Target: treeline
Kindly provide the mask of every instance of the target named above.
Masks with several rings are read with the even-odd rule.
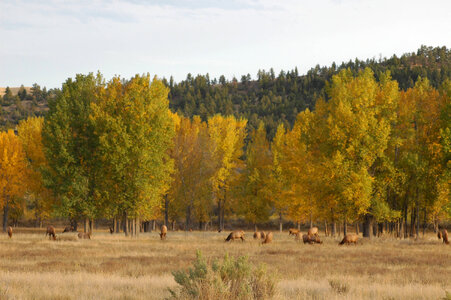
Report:
[[[338,65],[334,63],[328,67],[322,67],[318,65],[310,70],[304,75],[300,75],[297,69],[289,71],[282,71],[277,75],[272,68],[268,71],[260,70],[254,80],[249,74],[228,81],[223,75],[219,79],[210,78],[208,74],[193,76],[189,73],[186,79],[176,84],[172,78],[163,81],[170,87],[170,106],[173,111],[185,116],[190,117],[197,115],[204,121],[215,114],[232,115],[238,118],[247,118],[249,130],[256,129],[260,121],[264,122],[268,135],[272,139],[276,132],[278,124],[282,123],[287,129],[292,127],[298,114],[306,109],[313,110],[317,99],[322,97],[327,99],[328,95],[325,91],[326,82],[342,70],[350,69],[353,75],[366,68],[370,68],[375,74],[376,80],[387,71],[391,72],[392,78],[397,81],[400,89],[405,90],[409,88],[413,88],[418,78],[428,78],[432,87],[439,88],[446,79],[451,79],[451,50],[444,47],[430,47],[422,46],[417,52],[404,54],[400,57],[394,55],[390,58],[385,58],[361,60],[357,59]]]
[[[211,223],[222,229],[230,218],[240,218],[256,226],[278,216],[281,228],[283,222],[321,222],[334,234],[338,224],[343,224],[345,233],[349,224],[363,223],[364,235],[369,237],[374,225],[383,226],[403,236],[419,234],[421,225],[438,223],[450,219],[451,81],[446,80],[436,89],[427,78],[419,78],[413,87],[403,91],[388,72],[376,74],[367,67],[356,74],[350,69],[341,71],[325,84],[325,95],[318,98],[312,111],[307,109],[299,113],[292,128],[279,123],[273,140],[268,138],[266,124],[260,120],[256,128],[248,131],[247,119],[215,114],[204,121],[199,115],[191,118],[170,111],[168,97],[169,90],[161,81],[144,76],[136,76],[129,80],[114,78],[107,83],[100,75],[79,75],[74,79],[68,79],[59,94],[49,102],[49,111],[45,118],[30,118],[19,124],[17,137],[12,131],[0,133],[1,197],[5,228],[10,213],[16,219],[25,211],[24,207],[32,208],[37,222],[55,215],[69,218],[76,227],[81,219],[85,221],[85,231],[95,218],[114,220],[115,228],[122,219],[126,233],[137,233],[143,222],[158,219],[168,224],[183,221],[185,230]]]
[[[352,61],[322,67],[318,65],[310,70],[305,74],[299,74],[297,68],[277,74],[271,68],[269,71],[261,70],[253,77],[249,74],[228,81],[224,76],[212,79],[208,74],[195,76],[188,74],[186,79],[177,83],[171,78],[162,80],[170,88],[169,97],[170,108],[174,112],[187,117],[200,116],[201,120],[205,121],[216,114],[227,115],[233,115],[237,118],[244,118],[248,120],[248,130],[256,129],[260,121],[264,122],[268,135],[272,139],[275,135],[278,126],[281,122],[287,129],[292,127],[298,114],[306,109],[313,110],[319,97],[328,98],[325,88],[326,82],[331,81],[332,77],[342,70],[350,69],[354,75],[366,68],[370,68],[374,73],[377,81],[385,71],[390,71],[393,79],[397,81],[400,89],[405,90],[414,87],[418,77],[429,79],[431,85],[435,88],[439,88],[446,79],[451,79],[451,50],[444,47],[432,47],[422,46],[415,52],[407,53],[398,58],[395,54],[390,58],[375,58],[363,60],[356,59]],[[42,116],[46,113],[48,100],[55,97],[62,90],[58,89],[47,90],[35,84],[29,93],[24,88],[16,95],[8,94],[3,96],[3,111],[0,126],[4,128],[12,128],[21,120],[31,116]]]

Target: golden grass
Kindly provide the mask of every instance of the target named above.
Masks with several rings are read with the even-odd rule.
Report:
[[[91,240],[68,240],[50,241],[44,237],[44,233],[18,229],[11,240],[5,234],[0,237],[0,299],[160,299],[170,296],[166,287],[176,287],[170,271],[189,267],[195,258],[196,250],[200,250],[207,259],[223,257],[226,252],[233,256],[248,255],[253,263],[261,262],[269,265],[267,269],[280,279],[277,298],[282,299],[439,299],[445,297],[445,291],[451,292],[451,246],[444,246],[432,233],[417,241],[386,238],[363,240],[359,245],[338,246],[339,239],[325,238],[323,245],[306,245],[295,242],[293,237],[289,237],[287,232],[275,234],[272,244],[263,245],[251,239],[253,233],[247,232],[247,242],[223,243],[228,233],[204,232],[168,232],[167,241],[160,241],[157,233],[141,234],[139,238],[126,238],[122,235],[111,235],[105,232],[95,232]]]

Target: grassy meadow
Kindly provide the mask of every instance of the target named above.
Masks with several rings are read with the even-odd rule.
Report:
[[[95,231],[91,240],[65,240],[51,241],[44,237],[44,232],[17,228],[11,240],[4,234],[0,236],[0,299],[163,299],[170,296],[167,287],[173,288],[177,286],[170,272],[190,267],[196,255],[196,250],[201,250],[206,259],[221,258],[227,253],[234,256],[247,255],[252,263],[265,263],[268,271],[278,278],[276,299],[446,299],[447,292],[451,293],[451,246],[442,244],[431,232],[418,240],[399,240],[389,237],[384,237],[361,241],[357,246],[338,246],[339,238],[321,237],[325,242],[321,245],[306,245],[297,242],[285,232],[275,234],[272,244],[263,245],[252,239],[252,232],[246,232],[246,242],[225,243],[224,239],[228,233],[206,232],[168,232],[167,241],[160,241],[157,232],[143,233],[137,238],[127,238],[120,234],[111,235],[105,231]]]

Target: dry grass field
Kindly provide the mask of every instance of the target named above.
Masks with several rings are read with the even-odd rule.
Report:
[[[279,279],[277,299],[446,299],[446,291],[451,292],[451,246],[442,244],[432,233],[418,240],[397,240],[389,237],[363,241],[357,246],[338,246],[339,239],[325,238],[322,245],[305,245],[297,242],[285,232],[280,234],[276,232],[272,244],[262,245],[252,239],[252,233],[248,231],[246,242],[223,243],[228,233],[204,232],[168,232],[167,241],[160,241],[157,232],[142,234],[137,238],[126,238],[122,235],[111,235],[105,232],[94,232],[93,240],[51,241],[44,237],[44,232],[16,229],[12,239],[8,239],[6,234],[0,235],[0,299],[162,299],[169,296],[168,287],[176,287],[171,271],[188,268],[195,258],[196,250],[200,250],[209,259],[222,257],[227,253],[234,256],[248,255],[252,263],[266,263],[269,272]]]

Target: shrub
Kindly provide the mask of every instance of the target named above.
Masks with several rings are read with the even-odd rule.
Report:
[[[343,283],[339,281],[333,280],[329,280],[329,284],[334,292],[338,293],[339,294],[345,294],[349,292],[349,286],[347,283]]]
[[[187,271],[180,270],[173,272],[174,279],[181,286],[177,292],[169,289],[173,299],[220,299],[224,300],[241,299],[268,299],[274,297],[276,284],[275,276],[268,275],[265,265],[254,266],[248,261],[248,257],[244,256],[236,258],[230,257],[227,254],[222,261],[215,260],[210,264],[203,258],[201,252],[197,251],[197,257],[192,267]]]

